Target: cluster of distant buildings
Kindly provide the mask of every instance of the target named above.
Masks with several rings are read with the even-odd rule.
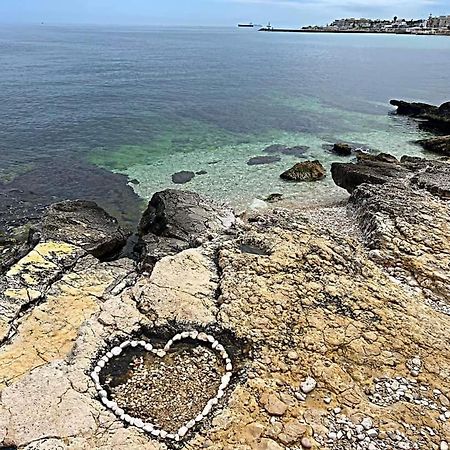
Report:
[[[316,26],[303,27],[302,30],[336,32],[372,32],[406,34],[437,34],[450,35],[450,15],[434,17],[431,14],[428,19],[409,20],[401,19],[394,17],[393,20],[389,20],[357,18],[353,18],[339,19],[324,27]]]

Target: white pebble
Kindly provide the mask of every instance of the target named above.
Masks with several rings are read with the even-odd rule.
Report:
[[[106,365],[105,361],[101,360],[99,360],[97,364],[97,366],[99,366],[101,368],[105,367],[105,363]]]
[[[138,342],[139,345],[143,347],[145,347],[146,343],[146,342],[142,340]]]
[[[121,354],[122,350],[122,348],[118,347],[114,347],[111,351],[112,355],[117,356]]]
[[[189,421],[186,425],[187,429],[188,427],[189,429],[194,427],[196,422],[194,421],[196,420],[193,420]]]
[[[372,428],[373,424],[373,422],[371,418],[370,417],[366,417],[361,421],[361,425],[363,426],[365,430],[368,430]]]
[[[190,337],[193,339],[197,339],[197,338],[199,334],[199,332],[197,331],[193,331],[191,332],[190,333]]]
[[[233,367],[231,363],[230,363],[226,365],[226,370],[227,372],[231,372],[233,369]]]
[[[97,365],[94,369],[94,372],[99,373],[100,373],[102,368],[101,367]]]
[[[95,383],[99,383],[99,378],[98,373],[94,371],[94,372],[91,373],[91,377],[92,379]]]
[[[307,377],[305,381],[301,383],[301,385],[300,386],[303,393],[307,394],[313,391],[317,385],[317,383],[315,379],[311,377]]]
[[[165,438],[167,437],[168,434],[169,433],[164,430],[160,430],[160,437],[164,439]]]
[[[155,430],[155,429],[151,431],[151,434],[156,437],[158,437],[160,434],[160,430]]]
[[[128,340],[126,341],[121,344],[120,345],[121,348],[125,348],[129,346],[130,345],[130,341]]]
[[[202,412],[202,414],[204,417],[208,415],[211,411],[212,407],[212,405],[208,403],[205,407]]]
[[[143,428],[144,426],[144,422],[140,419],[136,418],[138,419],[135,419],[134,423],[136,427]]]
[[[133,348],[138,346],[138,341],[133,340],[134,341],[131,341],[130,345],[132,346],[130,347],[134,347]]]
[[[447,442],[446,441],[442,441],[440,444],[440,450],[449,450],[449,446]]]
[[[154,429],[153,425],[149,424],[145,424],[143,428],[145,432],[151,433]]]
[[[196,422],[201,422],[204,418],[203,414],[199,414],[195,419]]]
[[[224,396],[224,391],[225,390],[219,389],[217,393],[216,398],[220,399],[221,398]]]
[[[99,391],[99,396],[102,397],[107,397],[107,393],[106,391],[102,389],[102,390]]]
[[[184,437],[188,431],[188,428],[185,426],[184,426],[180,428],[177,433],[179,437]]]
[[[185,339],[189,337],[190,336],[190,332],[182,332],[181,335],[182,338]]]
[[[156,355],[160,357],[164,357],[166,354],[167,353],[163,350],[158,350],[157,352],[156,350]]]
[[[147,343],[145,346],[145,350],[150,351],[154,348],[153,347],[150,343]]]

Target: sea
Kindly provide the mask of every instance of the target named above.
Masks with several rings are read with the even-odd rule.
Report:
[[[439,104],[450,99],[450,37],[428,36],[264,33],[251,29],[198,27],[194,28],[75,26],[42,26],[0,26],[0,186],[4,189],[30,190],[27,202],[89,197],[124,215],[129,191],[142,201],[135,203],[141,208],[153,193],[168,188],[192,190],[226,202],[237,209],[243,209],[273,193],[280,193],[293,204],[306,205],[343,199],[347,193],[334,185],[329,170],[332,161],[351,161],[353,157],[339,157],[330,152],[329,145],[339,141],[355,143],[368,151],[384,151],[399,157],[403,155],[429,156],[414,141],[428,136],[413,120],[395,115],[388,101],[393,98]],[[312,183],[291,183],[282,181],[279,175],[298,161],[317,159],[327,167],[328,175],[325,180]],[[282,155],[280,160],[270,164],[248,165],[249,158],[265,155],[264,149],[273,144],[306,147],[303,155]],[[172,175],[180,171],[200,172],[190,182],[180,185],[172,183]],[[124,197],[120,189],[128,190]]]

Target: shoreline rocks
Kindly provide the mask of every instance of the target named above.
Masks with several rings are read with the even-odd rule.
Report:
[[[418,144],[422,146],[425,150],[446,156],[450,156],[450,134],[449,136],[445,136],[433,138],[422,140],[417,141]]]
[[[103,259],[117,255],[125,245],[130,232],[125,232],[119,225],[117,219],[111,216],[94,202],[79,200],[69,201],[52,204],[48,209],[44,217],[39,232],[43,241],[63,241],[82,248],[95,257],[99,259]]]
[[[139,227],[139,235],[141,240],[138,245],[138,249],[142,256],[142,263],[150,267],[158,260],[165,256],[174,254],[191,247],[196,247],[209,240],[216,234],[230,228],[235,220],[233,212],[193,192],[173,190],[168,189],[154,194],[143,214]]]
[[[289,169],[280,175],[280,179],[281,178],[288,181],[301,182],[309,182],[321,180],[326,177],[326,170],[323,166],[317,159],[313,161],[307,161],[295,164],[291,169]]]
[[[420,127],[429,130],[447,134],[450,134],[450,102],[446,102],[438,106],[423,103],[413,102],[412,103],[400,100],[391,100],[390,104],[397,107],[397,114],[411,117],[420,120]]]

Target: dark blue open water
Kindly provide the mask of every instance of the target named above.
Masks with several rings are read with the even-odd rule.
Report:
[[[75,160],[85,169],[99,167],[134,178],[133,189],[144,198],[157,190],[172,186],[171,173],[181,170],[208,171],[184,186],[240,205],[279,190],[297,199],[319,199],[338,195],[331,181],[305,185],[283,184],[277,176],[299,159],[293,156],[283,156],[281,162],[265,166],[246,166],[249,157],[261,155],[264,148],[273,143],[309,146],[306,158],[318,158],[328,165],[337,158],[323,150],[322,145],[340,140],[356,142],[396,154],[421,154],[421,150],[410,142],[423,136],[414,123],[389,114],[389,98],[399,98],[439,103],[450,98],[450,38],[416,36],[300,34],[276,34],[237,29],[61,27],[5,27],[0,30],[0,179],[7,183],[32,170],[40,176],[48,170],[48,186],[52,184],[52,168],[69,172]],[[76,171],[77,182],[67,184],[68,196],[89,195],[80,187],[90,179],[83,180],[84,169]],[[65,195],[63,182],[55,196]]]

